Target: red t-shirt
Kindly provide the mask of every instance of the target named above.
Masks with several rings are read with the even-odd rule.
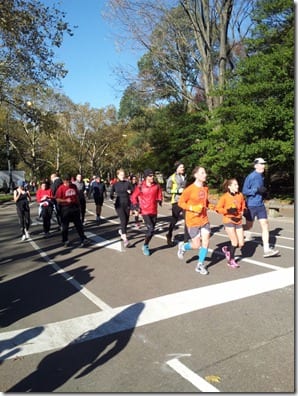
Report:
[[[64,206],[70,206],[76,204],[77,206],[78,202],[78,191],[76,185],[75,185],[71,183],[67,186],[63,184],[59,186],[56,192],[55,197],[57,199],[68,199],[68,202],[59,202],[59,205]]]

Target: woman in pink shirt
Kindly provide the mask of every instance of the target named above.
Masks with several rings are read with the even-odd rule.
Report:
[[[36,195],[36,199],[39,204],[39,216],[42,217],[43,221],[43,226],[44,236],[48,238],[49,234],[51,223],[51,218],[52,216],[54,203],[53,202],[53,194],[49,183],[45,181],[42,181],[39,189],[37,190]]]

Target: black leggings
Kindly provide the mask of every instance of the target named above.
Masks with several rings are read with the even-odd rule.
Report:
[[[120,206],[116,208],[116,211],[120,220],[120,225],[122,234],[126,234],[127,232],[127,227],[129,220],[130,213],[130,209],[129,206]]]
[[[42,207],[41,212],[41,216],[43,219],[43,229],[45,233],[48,233],[50,231],[51,223],[51,219],[53,210],[53,206],[49,205],[47,206]]]
[[[31,222],[30,217],[30,210],[29,205],[28,203],[20,202],[21,203],[17,203],[17,212],[19,220],[21,231],[24,235],[26,229],[28,232],[30,225]]]
[[[143,215],[143,219],[145,224],[147,228],[147,232],[146,230],[144,245],[148,245],[153,236],[157,220],[157,215]]]
[[[170,222],[168,231],[168,235],[172,238],[173,231],[175,226],[179,219],[179,218],[183,218],[185,217],[185,213],[182,208],[178,206],[178,203],[173,203],[172,206],[172,216]],[[191,239],[188,233],[187,227],[185,223],[184,224],[184,242],[188,242],[189,239]]]

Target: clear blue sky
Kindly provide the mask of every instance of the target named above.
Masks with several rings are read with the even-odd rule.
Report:
[[[65,20],[71,26],[79,26],[74,30],[74,36],[65,35],[65,38],[62,47],[56,51],[56,58],[65,64],[68,74],[62,81],[63,86],[62,90],[74,103],[79,104],[90,103],[91,107],[97,108],[101,108],[111,105],[115,105],[117,109],[121,98],[123,87],[119,85],[118,81],[113,70],[121,64],[124,68],[129,65],[136,67],[137,62],[141,55],[132,54],[130,50],[118,52],[114,44],[115,38],[111,37],[113,32],[111,27],[106,20],[102,19],[101,12],[105,4],[105,0],[62,0],[58,1],[44,0],[42,1],[47,4],[55,4],[57,8],[66,12],[66,16]]]

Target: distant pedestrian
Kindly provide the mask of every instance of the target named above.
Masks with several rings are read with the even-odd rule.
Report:
[[[191,240],[188,242],[180,242],[178,245],[178,252],[177,254],[179,259],[183,259],[185,251],[188,251],[194,249],[198,249],[198,262],[195,270],[203,275],[207,275],[208,271],[204,263],[208,250],[211,230],[207,212],[209,206],[208,187],[205,185],[207,174],[204,167],[198,166],[191,172],[195,179],[193,183],[186,187],[179,198],[178,205],[186,211],[185,220]]]
[[[135,228],[138,229],[141,227],[140,215],[139,210],[139,205],[133,205],[131,202],[131,215],[133,215],[134,216]],[[135,188],[139,185],[139,181],[137,177],[138,176],[132,175],[131,178],[132,193],[134,192]]]
[[[36,194],[36,200],[39,204],[39,217],[42,217],[43,221],[43,226],[44,236],[48,238],[50,230],[51,225],[51,221],[54,205],[54,198],[49,182],[43,181],[42,181],[39,189],[37,189]]]
[[[256,158],[254,161],[254,166],[255,170],[253,171],[245,178],[243,187],[242,192],[246,198],[247,206],[247,210],[245,213],[246,223],[244,226],[244,230],[249,230],[252,228],[255,218],[258,218],[261,228],[262,232],[263,252],[264,250],[263,257],[265,258],[275,256],[279,254],[279,251],[269,246],[269,229],[268,218],[266,208],[264,202],[264,196],[267,192],[267,189],[264,185],[263,172],[264,174],[266,161],[262,158]]]
[[[176,224],[180,218],[182,219],[184,215],[183,209],[178,205],[178,201],[181,195],[184,190],[186,183],[184,164],[178,161],[175,164],[175,171],[167,180],[166,185],[166,189],[167,193],[171,195],[172,215],[169,225],[168,232],[166,236],[168,246],[173,246],[174,244],[172,240],[173,232]],[[188,231],[187,233],[187,228],[185,225],[184,236],[184,241],[187,242],[189,238]]]
[[[227,234],[230,240],[230,245],[222,247],[222,250],[225,255],[228,265],[232,268],[238,268],[239,266],[235,259],[235,251],[238,246],[241,250],[244,245],[244,234],[242,222],[242,217],[246,208],[245,200],[243,194],[239,190],[238,181],[234,178],[224,181],[223,185],[225,193],[220,197],[215,208],[216,212],[223,215],[223,223]]]
[[[62,241],[65,247],[69,246],[68,234],[69,230],[69,223],[73,222],[80,238],[81,243],[80,246],[83,247],[87,242],[87,238],[85,237],[83,227],[80,216],[80,209],[79,196],[77,188],[75,184],[71,183],[71,177],[67,174],[63,179],[63,184],[58,187],[55,197],[57,201],[61,208],[62,234]]]
[[[18,180],[17,187],[14,191],[14,202],[16,203],[16,207],[22,234],[21,240],[23,241],[30,238],[29,231],[30,226],[31,222],[29,202],[31,202],[31,196],[29,191],[25,187],[25,182],[21,180]]]
[[[51,182],[51,186],[50,187],[52,191],[53,197],[55,197],[56,193],[58,187],[64,183],[58,173],[52,173],[50,177]],[[55,198],[54,199],[54,211],[56,216],[57,222],[60,228],[61,228],[61,218],[60,207]]]
[[[111,200],[115,200],[115,209],[117,213],[120,220],[120,226],[119,233],[123,241],[124,247],[129,247],[129,242],[127,236],[127,226],[129,221],[130,211],[130,197],[132,190],[132,186],[130,182],[125,179],[125,172],[123,169],[119,169],[117,172],[118,181],[111,186],[110,195]]]
[[[79,195],[80,209],[81,215],[81,219],[83,225],[85,221],[86,207],[86,186],[85,182],[82,178],[82,176],[81,174],[77,174],[76,178],[74,182],[74,183],[77,187]]]
[[[92,182],[90,188],[90,193],[93,197],[96,209],[96,220],[99,224],[100,223],[102,208],[104,200],[107,196],[106,187],[105,183],[101,180],[101,178],[98,174]]]
[[[157,216],[158,210],[157,211],[158,203],[161,207],[162,203],[162,190],[159,184],[154,181],[154,172],[150,169],[146,169],[144,172],[144,179],[142,183],[136,187],[131,197],[131,202],[135,205],[139,204],[140,210],[145,224],[147,229],[145,236],[144,244],[142,247],[143,254],[146,256],[150,256],[149,244],[154,234],[156,224],[157,220]]]

